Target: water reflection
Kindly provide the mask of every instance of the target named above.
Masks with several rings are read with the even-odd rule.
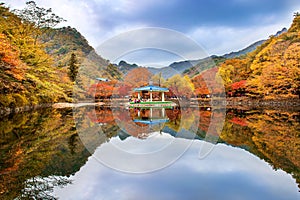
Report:
[[[80,124],[86,132],[86,139],[78,136],[72,115],[72,111],[68,109],[58,110],[45,110],[13,115],[0,120],[0,199],[13,199],[19,197],[26,199],[37,198],[51,199],[55,196],[65,199],[123,199],[184,199],[252,199],[256,198],[271,199],[296,199],[299,195],[297,188],[300,184],[300,165],[299,160],[300,144],[299,112],[270,110],[244,110],[228,109],[223,130],[220,132],[217,127],[210,127],[212,121],[222,117],[221,112],[207,108],[195,109],[191,108],[179,109],[151,110],[134,109],[81,107],[82,115],[78,112],[76,117],[82,117]],[[111,144],[129,152],[139,154],[164,148],[166,144],[176,141],[177,146],[189,144],[194,140],[193,144],[183,156],[171,166],[153,173],[138,175],[127,174],[115,171],[100,164],[95,158],[104,149]],[[211,141],[219,141],[213,151],[204,159],[198,159],[199,147]],[[91,146],[89,151],[85,150],[85,142]],[[144,166],[151,165],[151,160],[146,160]],[[116,160],[120,166],[127,163]],[[114,154],[106,154],[113,158]],[[57,186],[64,186],[61,190]],[[89,152],[92,149],[93,157]]]
[[[218,144],[210,155],[204,160],[197,159],[196,155],[199,147],[203,141],[195,141],[191,147],[179,160],[169,167],[153,173],[134,175],[115,171],[101,165],[99,163],[95,157],[91,157],[86,165],[73,177],[75,181],[70,185],[65,188],[55,190],[55,194],[63,199],[149,199],[227,199],[297,199],[298,195],[297,191],[297,187],[290,175],[281,170],[275,171],[265,162],[261,160],[249,153],[241,149],[235,148],[222,144]],[[120,162],[120,165],[129,163]],[[97,149],[95,154],[100,153]],[[119,140],[117,137],[112,140]],[[148,163],[151,164],[151,159]]]
[[[42,111],[29,112],[17,114],[0,119],[0,199],[12,199],[19,197],[22,199],[51,199],[51,190],[58,185],[63,186],[70,182],[67,177],[78,171],[85,163],[90,155],[80,141],[76,132],[75,126],[72,115],[72,110],[68,109],[58,111],[46,109]]]

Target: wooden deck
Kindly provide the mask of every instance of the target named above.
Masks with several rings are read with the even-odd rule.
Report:
[[[175,103],[171,101],[153,101],[151,102],[141,102],[137,103],[131,102],[129,104],[130,107],[140,107],[147,108],[158,107],[171,108],[177,105],[175,104],[177,103]]]

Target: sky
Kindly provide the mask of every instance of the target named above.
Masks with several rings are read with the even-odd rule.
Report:
[[[285,27],[289,27],[292,21],[294,12],[300,11],[300,0],[228,0],[224,1],[216,0],[171,0],[167,1],[155,0],[86,0],[35,0],[38,6],[46,8],[52,8],[53,12],[67,20],[59,26],[70,26],[76,28],[89,42],[96,49],[108,40],[113,43],[117,41],[109,39],[116,38],[121,34],[135,30],[139,30],[152,27],[174,31],[175,35],[180,33],[187,38],[178,42],[174,40],[183,51],[189,52],[189,47],[182,47],[183,42],[187,40],[195,42],[208,55],[220,55],[242,49],[255,42],[262,39],[266,39],[273,34]],[[135,47],[142,44],[136,44],[142,38],[131,37],[131,35],[126,38],[130,41],[127,47],[129,54],[119,56],[132,62],[135,61],[139,64],[144,64],[152,62],[158,59],[155,55],[161,54],[157,51],[149,52],[149,47],[144,54],[129,46],[133,43]],[[179,55],[174,56],[174,52],[169,51],[167,56],[159,56],[163,58],[155,64],[164,64],[173,60],[188,59],[195,59],[200,58],[191,53],[191,56]],[[13,8],[23,8],[25,5],[25,1],[17,0],[5,0],[1,1]],[[101,47],[99,52],[103,57],[112,61],[116,61],[121,60],[113,57],[107,52],[102,52]],[[167,38],[163,36],[156,38],[157,43],[164,42]],[[145,61],[145,57],[152,57],[140,55],[152,55],[154,59]],[[165,46],[162,51],[168,50],[169,46]],[[145,38],[147,39],[150,33],[146,33]],[[115,50],[110,48],[110,52]],[[139,47],[141,50],[144,46]],[[153,47],[157,50],[157,46]]]

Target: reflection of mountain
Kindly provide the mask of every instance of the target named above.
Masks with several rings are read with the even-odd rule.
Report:
[[[90,154],[81,143],[77,135],[74,127],[74,123],[71,110],[61,110],[60,112],[48,110],[40,111],[16,114],[11,118],[7,117],[0,120],[0,164],[0,183],[0,195],[1,199],[13,199],[20,195],[21,191],[24,198],[30,199],[34,198],[36,194],[22,191],[23,188],[28,187],[25,183],[26,180],[35,180],[31,183],[32,191],[41,187],[51,189],[51,184],[48,186],[46,181],[42,181],[43,177],[58,175],[69,176],[79,170],[81,166],[85,163]],[[51,182],[64,185],[68,182],[59,177]],[[38,180],[31,179],[37,176],[41,177]],[[43,196],[38,197],[42,198]]]
[[[229,113],[222,133],[221,137],[226,143],[246,149],[252,153],[265,160],[269,163],[276,169],[282,169],[291,174],[296,180],[300,187],[300,160],[299,156],[300,150],[300,140],[299,135],[300,131],[299,120],[299,112],[280,112],[272,110],[267,110],[263,112],[256,112],[249,114],[245,111],[236,113],[236,111]]]

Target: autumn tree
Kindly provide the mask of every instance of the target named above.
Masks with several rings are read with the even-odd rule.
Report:
[[[88,91],[88,94],[93,97],[97,99],[103,99],[110,98],[113,94],[114,89],[113,85],[109,82],[107,82],[99,81],[98,83],[91,85],[91,86]]]
[[[246,80],[243,80],[236,82],[232,84],[231,85],[231,95],[238,96],[243,96],[245,94],[246,90]]]
[[[177,96],[183,96],[189,98],[193,95],[194,89],[193,84],[189,78],[188,76],[182,77],[178,74],[177,74],[173,76],[166,81],[165,86],[168,87],[171,92]]]
[[[75,54],[73,53],[72,52],[71,57],[69,63],[69,70],[68,74],[70,79],[74,82],[76,79],[77,73],[78,75],[78,70],[79,68],[77,59]]]
[[[150,71],[146,68],[141,67],[137,68],[136,68],[128,72],[124,78],[124,82],[132,87],[140,87],[149,84],[150,79],[152,75]]]
[[[199,97],[205,97],[206,95],[223,96],[224,92],[224,88],[223,83],[218,73],[218,69],[219,68],[215,67],[208,70],[203,71],[201,74],[193,78],[192,81],[195,87],[195,94]]]
[[[248,78],[250,73],[250,68],[249,70],[248,64],[246,59],[240,59],[234,58],[236,59],[231,59],[227,60],[219,66],[218,74],[223,80],[224,85],[227,91],[230,89],[231,84],[239,81],[244,80]]]
[[[206,83],[204,79],[201,74],[196,76],[192,79],[192,83],[193,82],[195,89],[195,95],[197,95],[199,97],[206,97],[206,95],[210,94],[210,92]]]
[[[117,89],[118,95],[123,97],[127,95],[129,95],[129,94],[131,90],[132,89],[130,85],[123,83],[125,84],[119,84]]]

